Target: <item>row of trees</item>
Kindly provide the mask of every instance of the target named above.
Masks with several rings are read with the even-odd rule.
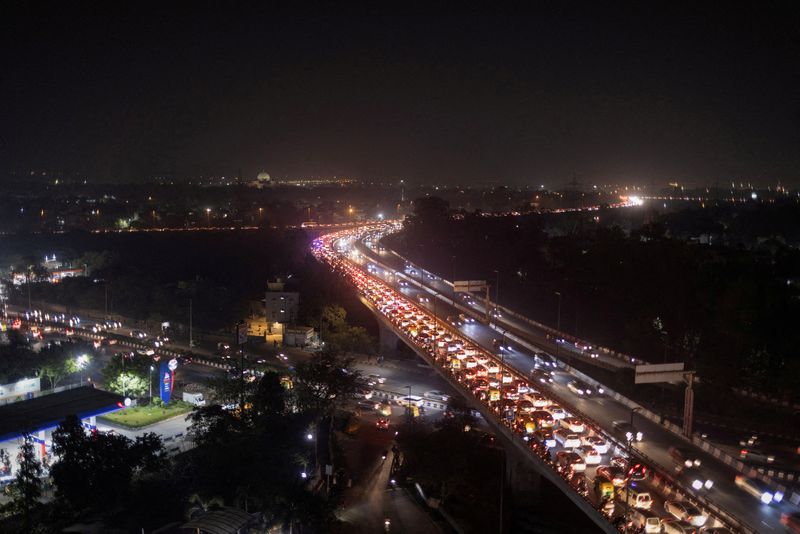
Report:
[[[0,344],[0,383],[9,383],[25,378],[37,376],[43,379],[42,388],[54,388],[64,384],[70,378],[77,379],[80,372],[93,358],[94,351],[91,346],[79,341],[72,342],[49,343],[38,351],[34,351],[24,336],[15,330],[8,330],[8,344]]]

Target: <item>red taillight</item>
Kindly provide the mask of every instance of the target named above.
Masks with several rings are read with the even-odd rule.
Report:
[[[740,455],[742,456],[746,456],[748,452],[747,450],[743,449],[740,451]]]

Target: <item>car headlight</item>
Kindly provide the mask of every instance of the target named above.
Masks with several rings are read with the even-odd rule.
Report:
[[[771,503],[773,499],[773,495],[772,494],[768,492],[763,492],[760,498],[761,502],[765,504],[769,504]]]
[[[776,491],[773,497],[773,500],[778,503],[780,503],[782,500],[784,496],[783,492],[779,491]]]
[[[709,479],[705,481],[704,486],[707,490],[710,490],[713,486],[713,481]]]
[[[641,432],[637,432],[636,437],[637,441],[642,441],[643,437],[643,433]]]
[[[630,432],[627,432],[626,435],[626,437],[628,441],[632,440],[633,436],[634,435]]]
[[[693,464],[691,460],[685,460],[684,463],[685,467],[689,468],[692,467]]]
[[[703,483],[699,480],[694,480],[692,483],[692,487],[696,490],[700,490],[703,486]]]
[[[604,389],[603,388],[599,388],[598,391],[599,394],[603,394],[604,393]]]
[[[699,467],[701,465],[701,461],[699,459],[695,459],[694,462],[693,461],[695,467]]]

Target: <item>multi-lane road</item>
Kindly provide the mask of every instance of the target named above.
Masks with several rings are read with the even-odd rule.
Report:
[[[634,414],[634,424],[644,435],[644,439],[635,446],[644,455],[669,472],[685,494],[704,498],[742,522],[745,530],[760,532],[784,531],[780,521],[781,513],[791,513],[797,511],[787,502],[765,504],[740,488],[733,482],[738,472],[695,446],[691,451],[701,462],[699,469],[680,474],[668,451],[671,446],[692,447],[664,427]],[[436,315],[441,321],[449,317],[454,321],[463,310],[463,303],[456,300],[457,307],[453,306],[451,285],[432,273],[427,273],[414,266],[408,271],[405,261],[389,251],[377,251],[361,242],[365,237],[373,246],[379,239],[381,233],[391,231],[389,225],[368,231],[364,230],[337,233],[337,244],[346,243],[349,245],[331,249],[337,260],[362,275],[380,282],[429,315]],[[452,325],[467,339],[494,355],[522,376],[528,376],[537,361],[534,354],[543,349],[553,354],[553,340],[539,332],[532,332],[530,336],[505,343],[512,346],[512,350],[497,351],[496,345],[506,327],[502,316],[498,327],[493,320],[491,326],[478,321]],[[575,395],[565,385],[574,378],[563,372],[555,372],[553,385],[542,386],[542,392],[562,400],[566,408],[582,415],[599,425],[602,432],[619,439],[612,422],[631,419],[631,411],[627,406],[605,395],[585,397]],[[696,490],[691,487],[694,480],[713,480],[713,488]],[[662,515],[666,515],[662,507],[661,499],[657,497],[653,510]],[[519,323],[514,325],[514,330],[524,329],[525,325]],[[586,351],[579,350],[574,356],[586,356]],[[474,311],[482,312],[476,299]],[[654,496],[663,493],[653,487]],[[326,246],[332,247],[334,242],[328,242]]]

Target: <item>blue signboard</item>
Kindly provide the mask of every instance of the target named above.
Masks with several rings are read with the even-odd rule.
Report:
[[[173,372],[169,367],[168,362],[162,361],[159,367],[159,382],[160,398],[165,404],[169,403],[173,387],[174,377]]]

